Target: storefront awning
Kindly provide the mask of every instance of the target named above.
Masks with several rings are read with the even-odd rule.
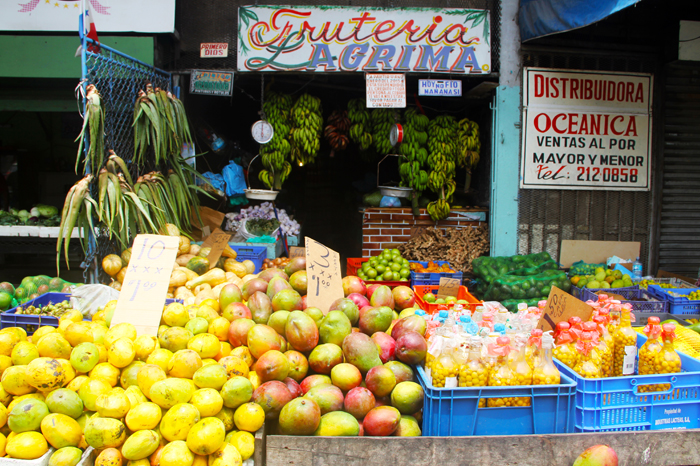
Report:
[[[540,37],[584,27],[601,20],[612,14],[636,3],[640,0],[520,0],[519,20],[521,37],[522,42]]]

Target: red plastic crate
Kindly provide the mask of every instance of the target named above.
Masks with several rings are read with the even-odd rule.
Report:
[[[361,267],[363,263],[369,260],[369,258],[348,258],[347,261],[346,275],[351,276],[357,276],[357,270]],[[374,281],[367,281],[366,284],[369,285],[375,284],[384,285],[391,287],[402,286],[410,286],[410,280],[402,281],[382,281],[376,280]]]
[[[433,314],[443,310],[451,309],[454,306],[446,304],[438,304],[428,303],[423,300],[423,296],[429,292],[437,294],[439,286],[433,285],[416,285],[413,288],[417,305],[422,309],[428,313]],[[458,290],[457,300],[465,300],[469,303],[463,306],[474,312],[478,306],[484,303],[469,293],[465,286],[460,286]]]

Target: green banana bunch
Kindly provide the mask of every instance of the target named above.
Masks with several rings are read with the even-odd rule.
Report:
[[[290,155],[291,161],[297,163],[302,166],[313,162],[320,148],[320,140],[323,130],[323,123],[321,103],[320,99],[307,94],[302,94],[292,106],[291,113],[292,129],[290,133],[292,144]]]
[[[448,202],[444,199],[440,199],[430,203],[425,207],[432,220],[436,222],[440,220],[446,219],[449,215],[450,211],[450,206]]]
[[[460,167],[465,167],[470,171],[474,169],[480,160],[480,150],[481,144],[478,124],[465,118],[459,122],[458,139],[458,151],[457,162]]]
[[[274,128],[273,138],[267,143],[260,146],[260,153],[264,169],[258,175],[259,180],[270,189],[280,189],[284,181],[281,176],[284,166],[292,151],[291,135],[292,131],[292,123],[291,119],[293,104],[292,96],[271,91],[266,94],[266,99],[263,104],[264,117]]]
[[[393,110],[389,109],[380,108],[378,109],[373,109],[370,115],[370,118],[372,126],[372,134],[375,150],[380,155],[385,155],[391,153],[392,149],[389,136],[391,129],[395,122]]]

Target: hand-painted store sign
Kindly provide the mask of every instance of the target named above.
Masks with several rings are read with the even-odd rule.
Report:
[[[561,189],[650,190],[651,118],[653,78],[650,74],[639,74],[526,68],[524,72],[523,109],[524,126],[522,143],[521,188],[538,189]]]
[[[200,70],[192,70],[190,80],[190,93],[194,94],[228,96],[232,95],[233,83],[233,72],[227,72]]]
[[[412,8],[350,8],[338,6],[248,6],[239,8],[238,67],[239,71],[306,71],[329,72],[353,71],[368,72],[438,72],[458,74],[490,74],[490,19],[488,10]]]

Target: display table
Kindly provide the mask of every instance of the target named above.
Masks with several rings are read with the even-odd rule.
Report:
[[[19,225],[17,226],[0,226],[0,237],[26,237],[49,238],[58,238],[59,231],[59,227],[33,226]],[[72,233],[71,238],[80,238],[80,231],[78,228],[74,228]]]

